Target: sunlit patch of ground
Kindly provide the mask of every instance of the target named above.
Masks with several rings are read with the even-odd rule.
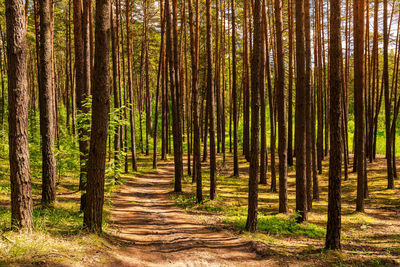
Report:
[[[240,177],[232,177],[233,171],[232,156],[228,154],[224,165],[222,158],[218,157],[217,200],[211,201],[207,197],[202,205],[195,204],[196,185],[191,183],[191,178],[187,177],[183,185],[184,195],[170,195],[177,205],[186,209],[188,213],[196,214],[204,222],[218,227],[223,226],[243,236],[261,241],[266,244],[266,249],[278,257],[284,256],[294,258],[303,263],[312,261],[316,264],[359,265],[400,265],[400,180],[395,180],[396,189],[387,190],[386,161],[381,155],[372,163],[368,163],[368,179],[369,197],[366,201],[366,208],[365,213],[356,213],[355,208],[357,177],[352,171],[352,164],[349,165],[349,181],[342,181],[342,250],[338,252],[324,251],[325,232],[327,217],[327,198],[329,165],[327,158],[323,163],[323,174],[319,175],[320,201],[313,201],[313,210],[309,214],[309,220],[299,229],[293,227],[295,203],[295,169],[291,167],[288,174],[288,194],[290,212],[286,215],[278,214],[279,195],[270,191],[270,173],[268,173],[268,185],[259,185],[259,232],[252,234],[243,231],[247,210],[248,182],[248,163],[241,157],[239,162],[240,166]],[[209,166],[203,163],[203,195],[208,197],[209,187]],[[277,187],[279,190],[279,181],[277,172]]]

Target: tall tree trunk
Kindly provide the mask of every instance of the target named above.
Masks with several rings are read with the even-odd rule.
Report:
[[[295,142],[296,164],[296,210],[298,213],[297,221],[300,222],[307,220],[307,206],[306,183],[306,107],[306,93],[305,52],[304,54],[305,49],[304,42],[305,38],[304,29],[304,0],[296,1],[296,71],[296,95],[295,128]]]
[[[130,9],[129,0],[126,0],[126,27],[127,35],[126,37],[127,41],[128,61],[127,59],[128,67],[128,90],[129,100],[131,105],[130,116],[130,120],[131,132],[130,130],[131,138],[131,146],[132,166],[132,170],[137,171],[136,147],[135,126],[135,106],[133,89],[132,68],[132,51],[131,47],[132,45],[132,41],[130,25]]]
[[[112,62],[113,84],[114,107],[114,109],[119,111],[120,105],[120,98],[119,94],[120,90],[118,81],[119,81],[118,65],[117,58],[117,42],[119,42],[119,38],[117,36],[118,31],[115,30],[114,24],[113,7],[111,7],[111,25],[112,47]],[[115,171],[119,170],[120,166],[119,158],[120,152],[120,129],[122,128],[117,125],[115,128],[114,137],[114,159]],[[117,175],[114,179],[118,179]],[[119,115],[118,118],[122,119]]]
[[[73,0],[74,10],[74,14],[73,18],[74,24],[74,34],[75,56],[75,79],[76,101],[76,106],[79,113],[84,113],[88,111],[83,107],[83,102],[88,96],[84,90],[84,49],[82,29],[82,4],[80,0]],[[80,160],[80,178],[79,189],[84,192],[86,185],[87,164],[89,144],[87,140],[87,133],[82,126],[79,126],[78,131],[79,140]],[[81,210],[84,210],[85,206],[85,195],[83,192],[81,199]]]
[[[232,101],[233,109],[232,107],[233,127],[233,140],[234,160],[233,158],[234,164],[234,176],[239,176],[238,152],[238,122],[237,99],[237,95],[236,84],[237,78],[236,63],[236,32],[235,9],[235,0],[231,1],[232,24]]]
[[[26,23],[25,18],[24,1],[20,0],[10,0],[5,2],[6,14],[7,53],[8,57],[8,92],[9,148],[10,173],[11,189],[11,227],[31,229],[33,226],[32,212],[33,208],[33,203],[31,189],[30,162],[28,139],[28,113],[29,97],[27,83],[27,56]]]
[[[54,110],[53,105],[54,98],[53,91],[53,81],[52,62],[51,57],[52,53],[51,32],[51,0],[40,0],[39,4],[40,24],[40,75],[39,90],[40,124],[40,129],[42,140],[42,202],[46,204],[50,204],[54,202],[56,198],[56,161],[53,149],[54,148],[55,132]]]
[[[294,35],[294,31],[293,27],[294,23],[293,0],[289,0],[288,3],[289,30],[289,73],[288,81],[289,79],[288,90],[288,151],[287,149],[288,165],[293,167],[293,102],[293,65],[294,57],[293,53]]]
[[[307,210],[310,211],[312,210],[312,198],[313,200],[312,191],[312,131],[316,131],[312,127],[312,87],[311,83],[312,77],[311,46],[311,33],[310,4],[310,0],[304,0],[304,14],[305,46],[305,90],[306,94],[305,109],[306,136],[306,194]]]
[[[178,52],[177,11],[177,0],[172,0],[172,15],[170,8],[170,1],[166,0],[166,6],[167,32],[166,30],[167,38],[166,37],[169,60],[171,96],[172,101],[173,133],[174,158],[175,168],[175,179],[174,192],[182,192],[182,186],[181,181],[183,177],[182,144],[181,110],[180,99],[181,88],[179,82],[179,63]],[[171,14],[172,16],[172,22],[171,19]]]
[[[331,26],[330,37],[330,108],[330,160],[328,198],[328,217],[325,249],[340,249],[341,209],[341,184],[342,142],[341,138],[342,110],[341,98],[342,92],[342,83],[340,67],[342,54],[341,49],[341,18],[340,11],[341,9],[340,0],[331,0],[330,22]],[[360,3],[363,1],[354,1]]]
[[[206,8],[207,30],[207,89],[209,96],[210,103],[209,104],[209,122],[210,144],[210,199],[213,200],[216,198],[216,162],[215,127],[215,109],[214,111],[215,104],[214,97],[215,99],[213,80],[213,72],[212,65],[213,67],[212,46],[212,23],[211,4],[211,0],[206,0]]]
[[[248,46],[249,42],[248,31],[249,33],[248,26],[248,0],[244,0],[243,3],[243,47],[243,76],[242,80],[243,88],[243,95],[244,99],[243,104],[244,111],[243,112],[243,153],[247,161],[250,161],[250,97],[249,78],[250,80],[249,73],[249,48]]]
[[[354,102],[355,124],[355,135],[356,133],[355,142],[355,156],[357,175],[357,205],[356,210],[360,212],[364,212],[364,198],[365,160],[365,153],[364,114],[364,78],[363,80],[364,73],[363,64],[364,42],[364,2],[360,1],[354,0],[353,6],[354,10],[354,76]]]
[[[162,85],[162,79],[161,81],[163,71],[165,66],[165,51],[164,47],[165,47],[164,43],[165,23],[165,19],[163,5],[161,0],[160,3],[161,37],[160,50],[159,65],[157,78],[156,97],[155,116],[154,120],[153,145],[153,169],[157,169],[157,140],[158,118],[158,110],[159,100],[160,88]]]
[[[384,60],[383,73],[383,80],[385,100],[385,114],[386,136],[386,150],[387,170],[388,184],[387,189],[394,189],[394,177],[392,157],[392,141],[393,139],[391,135],[391,103],[390,98],[391,100],[389,85],[389,78],[388,55],[388,50],[389,36],[387,18],[388,9],[388,5],[387,0],[384,0],[383,3],[384,10],[383,15],[383,27],[384,43],[383,56]]]
[[[88,228],[91,232],[102,232],[102,216],[104,200],[104,189],[105,167],[108,121],[108,117],[110,105],[109,91],[110,77],[110,66],[109,62],[110,42],[110,16],[111,0],[96,0],[95,38],[95,63],[94,63],[92,116],[92,120],[89,158],[88,163],[87,186],[87,205],[84,215],[84,226]]]
[[[279,143],[278,141],[279,164],[279,213],[286,213],[288,210],[287,181],[287,149],[286,112],[285,89],[284,83],[285,81],[285,76],[283,46],[283,38],[282,34],[283,30],[282,19],[282,4],[281,0],[275,0],[275,21],[276,31],[277,75],[276,87],[278,127]]]
[[[253,19],[254,20],[253,51],[251,63],[251,114],[251,150],[250,159],[249,182],[248,205],[248,213],[246,225],[246,230],[252,232],[256,231],[257,227],[258,201],[258,181],[259,159],[259,99],[262,93],[264,85],[264,50],[263,35],[262,12],[262,0],[256,0],[254,4]]]
[[[267,151],[266,128],[266,104],[265,81],[265,60],[263,57],[263,71],[262,75],[263,79],[259,89],[260,91],[260,115],[261,117],[260,122],[261,126],[260,149],[260,184],[267,184],[267,170],[268,164]],[[260,25],[262,33],[261,35],[262,47],[263,56],[265,57],[265,45],[264,47],[265,38],[268,38],[266,32],[267,28],[266,21],[266,5],[265,0],[261,0],[262,2],[261,12],[262,16],[260,21],[261,25]]]

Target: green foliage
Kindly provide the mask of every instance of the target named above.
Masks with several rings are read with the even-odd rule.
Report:
[[[304,223],[300,224],[296,223],[295,217],[290,218],[288,219],[276,216],[272,216],[258,215],[258,229],[262,231],[266,231],[271,234],[299,235],[300,235],[312,238],[322,238],[325,234],[325,230],[314,224],[310,223]],[[247,216],[235,216],[231,217],[226,217],[223,222],[231,224],[236,227],[241,228],[245,228]]]

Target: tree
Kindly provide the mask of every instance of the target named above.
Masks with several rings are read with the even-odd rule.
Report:
[[[288,77],[289,82],[288,87],[288,151],[287,149],[288,165],[293,167],[293,99],[293,64],[294,58],[293,54],[294,34],[293,26],[294,24],[293,16],[294,18],[293,9],[293,0],[289,0],[288,3],[289,30],[289,57],[288,61],[289,66]]]
[[[393,139],[391,133],[391,93],[389,87],[389,78],[388,55],[388,50],[389,36],[387,19],[388,17],[388,5],[387,0],[383,0],[384,13],[383,14],[383,27],[384,43],[383,56],[384,60],[383,71],[383,78],[385,105],[385,114],[386,136],[386,156],[387,164],[388,184],[387,189],[394,189],[394,174],[392,156],[392,141]]]
[[[181,91],[179,80],[179,69],[178,46],[177,12],[177,4],[176,0],[172,0],[172,15],[171,12],[170,1],[166,0],[166,26],[167,24],[166,33],[166,42],[168,53],[168,59],[170,79],[170,86],[172,103],[173,135],[174,156],[175,172],[175,179],[174,192],[182,192],[182,186],[181,181],[183,177],[182,142],[181,112],[181,105],[180,103],[181,99],[180,95]],[[171,22],[171,14],[173,19]]]
[[[250,135],[249,131],[250,131],[250,99],[249,76],[249,42],[248,31],[249,33],[248,26],[248,0],[244,0],[243,3],[243,79],[243,123],[243,153],[247,161],[250,161]]]
[[[297,69],[296,86],[296,100],[295,123],[295,142],[296,164],[296,210],[299,215],[296,221],[301,222],[307,220],[307,207],[306,184],[306,108],[306,93],[305,52],[305,48],[304,43],[305,39],[304,24],[304,0],[297,0],[295,9],[296,17],[296,65]]]
[[[75,80],[76,102],[76,106],[78,110],[81,114],[85,114],[88,110],[83,106],[83,103],[88,96],[88,92],[85,91],[84,80],[84,48],[82,28],[82,4],[80,0],[73,0],[73,11],[74,33],[75,67]],[[89,142],[87,138],[88,134],[84,126],[83,128],[81,124],[78,130],[79,141],[80,161],[80,178],[79,189],[83,192],[86,186],[87,162],[88,156]],[[81,210],[84,210],[85,202],[85,194],[82,194],[81,203]]]
[[[262,94],[264,83],[264,50],[263,35],[262,12],[262,0],[256,0],[254,4],[254,10],[253,19],[254,23],[253,46],[253,51],[251,65],[252,70],[251,73],[251,145],[249,179],[248,211],[246,226],[246,230],[252,232],[256,231],[257,227],[258,201],[258,181],[259,159],[259,107],[260,103],[259,99]]]
[[[341,102],[342,96],[342,79],[340,70],[342,53],[341,50],[341,18],[340,11],[341,9],[340,0],[331,0],[330,17],[330,23],[331,27],[330,34],[330,105],[330,152],[329,167],[328,208],[328,217],[325,249],[340,249],[341,209],[341,185],[342,145],[341,131],[342,125],[342,106]],[[355,1],[356,9],[362,1]]]
[[[364,212],[364,190],[365,168],[365,160],[366,162],[365,152],[364,117],[364,75],[363,64],[364,42],[364,2],[354,0],[353,6],[354,10],[354,84],[354,106],[355,128],[355,156],[357,175],[357,205],[356,210],[360,212]]]
[[[84,225],[90,232],[102,232],[102,216],[104,200],[104,190],[105,168],[108,121],[110,102],[109,92],[110,78],[110,65],[109,61],[110,43],[110,16],[111,0],[96,0],[95,35],[95,52],[92,112],[92,120],[90,144],[90,150],[88,163],[87,184],[87,205],[84,215]]]
[[[233,158],[234,164],[234,176],[239,176],[238,152],[238,120],[237,103],[236,76],[237,78],[236,63],[236,33],[235,10],[235,0],[232,0],[231,4],[232,26],[232,91],[231,95],[232,97],[232,101],[233,109],[232,107],[233,123],[233,146],[234,154]]]
[[[199,4],[199,0],[196,0],[196,24],[193,17],[193,13],[192,0],[188,0],[189,2],[189,16],[190,30],[191,52],[192,74],[192,107],[193,129],[193,178],[196,183],[196,199],[199,204],[203,201],[202,190],[201,158],[200,141],[200,135],[198,99],[199,67]]]
[[[215,99],[213,79],[213,72],[212,65],[213,67],[212,46],[212,27],[211,4],[211,0],[206,0],[207,30],[207,89],[209,96],[210,103],[209,104],[209,122],[210,144],[210,199],[213,200],[216,198],[216,162],[215,127],[215,112],[214,108],[215,104],[214,98]]]
[[[126,23],[127,39],[128,63],[128,91],[129,99],[131,106],[130,114],[131,138],[131,144],[132,164],[132,168],[135,172],[137,170],[136,155],[136,149],[135,126],[135,108],[133,95],[132,74],[132,50],[131,48],[132,42],[130,26],[130,15],[129,0],[126,0]]]
[[[158,108],[159,102],[160,88],[162,85],[162,81],[161,80],[164,67],[165,59],[164,32],[165,34],[165,23],[163,5],[161,0],[160,2],[160,6],[161,34],[161,38],[159,62],[157,78],[156,95],[156,101],[155,112],[154,123],[153,144],[153,169],[157,169],[157,139],[158,119]]]
[[[287,184],[287,153],[286,120],[286,112],[285,89],[284,83],[285,79],[285,72],[283,48],[283,38],[282,34],[283,30],[282,21],[282,4],[281,0],[275,0],[275,18],[276,36],[277,70],[276,92],[277,96],[278,134],[279,173],[279,212],[284,213],[288,212]]]
[[[53,90],[52,55],[51,30],[51,0],[40,0],[39,4],[40,22],[40,69],[39,96],[40,118],[40,130],[42,138],[42,202],[46,204],[50,204],[56,200],[56,163],[55,156],[53,151],[55,138],[55,127],[53,101],[54,103]]]
[[[31,229],[33,226],[32,212],[33,208],[33,203],[31,189],[30,162],[28,139],[28,107],[29,99],[27,83],[27,76],[26,21],[24,5],[24,1],[20,0],[10,0],[5,2],[6,12],[6,23],[8,65],[8,100],[9,122],[9,150],[10,170],[11,192],[11,222],[12,226],[18,229],[22,228]]]

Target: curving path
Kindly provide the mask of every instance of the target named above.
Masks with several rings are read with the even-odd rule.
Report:
[[[255,242],[239,238],[224,230],[217,230],[197,222],[194,216],[187,214],[182,210],[170,203],[168,194],[170,190],[169,185],[173,177],[173,162],[160,162],[158,171],[139,177],[131,177],[127,183],[114,195],[111,219],[116,233],[110,237],[123,244],[120,250],[110,256],[111,260],[105,265],[110,266],[215,266],[270,266],[283,265],[271,258],[263,256],[257,253],[257,246]]]

